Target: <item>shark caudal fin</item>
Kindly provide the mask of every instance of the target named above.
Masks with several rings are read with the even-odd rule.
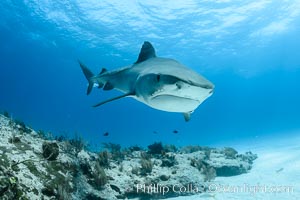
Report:
[[[85,76],[88,81],[89,85],[88,83],[87,94],[88,96],[91,92],[94,84],[94,82],[92,78],[94,77],[94,75],[82,62],[78,60],[78,61],[83,72]]]

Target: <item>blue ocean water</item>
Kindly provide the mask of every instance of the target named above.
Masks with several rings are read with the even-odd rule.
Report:
[[[81,136],[95,146],[105,142],[118,143],[124,145],[147,145],[156,141],[180,146],[193,144],[208,145],[236,140],[259,138],[258,136],[282,133],[273,137],[282,137],[283,133],[300,129],[300,1],[293,0],[281,1],[258,0],[260,1],[241,0],[195,1],[191,0],[181,1],[95,1],[41,1],[33,0],[15,1],[3,0],[0,4],[1,19],[0,24],[0,110],[10,112],[13,118],[20,119],[34,128],[50,131],[55,135],[66,134],[71,137],[76,134]],[[185,122],[181,114],[164,112],[153,109],[131,98],[126,98],[95,108],[91,107],[96,103],[119,94],[117,91],[105,91],[94,89],[91,95],[86,96],[87,82],[78,64],[78,58],[82,61],[93,71],[98,74],[103,66],[110,70],[129,65],[135,62],[144,41],[150,41],[156,50],[158,56],[173,58],[205,76],[215,84],[214,94],[203,103],[193,114],[190,122]],[[104,132],[109,132],[109,136],[103,136]],[[177,135],[172,130],[178,130]]]

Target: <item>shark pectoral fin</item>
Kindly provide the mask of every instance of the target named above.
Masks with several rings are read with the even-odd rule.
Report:
[[[189,112],[183,113],[185,121],[187,122],[190,121],[191,117],[191,115],[193,111]]]
[[[95,105],[93,105],[93,107],[97,107],[109,102],[120,99],[124,97],[130,96],[135,94],[133,93],[127,93],[122,95],[106,100],[101,102]]]

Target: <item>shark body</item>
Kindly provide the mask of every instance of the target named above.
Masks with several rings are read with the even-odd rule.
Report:
[[[188,121],[192,112],[207,98],[212,95],[215,86],[209,81],[199,74],[175,60],[167,58],[157,57],[153,46],[148,42],[144,42],[137,61],[132,65],[112,71],[107,71],[104,67],[99,75],[94,75],[85,65],[79,62],[81,68],[89,83],[87,94],[89,94],[95,84],[104,90],[116,89],[122,92],[122,95],[106,100],[94,105],[95,108],[108,102],[129,96],[151,107],[162,111],[183,113],[186,121]]]

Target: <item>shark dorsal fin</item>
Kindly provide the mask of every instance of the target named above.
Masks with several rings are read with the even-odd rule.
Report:
[[[106,68],[102,68],[101,72],[98,74],[100,75],[108,71]]]
[[[143,45],[139,54],[138,60],[133,64],[137,64],[146,60],[150,58],[156,57],[155,50],[150,42],[146,41],[145,41]]]

